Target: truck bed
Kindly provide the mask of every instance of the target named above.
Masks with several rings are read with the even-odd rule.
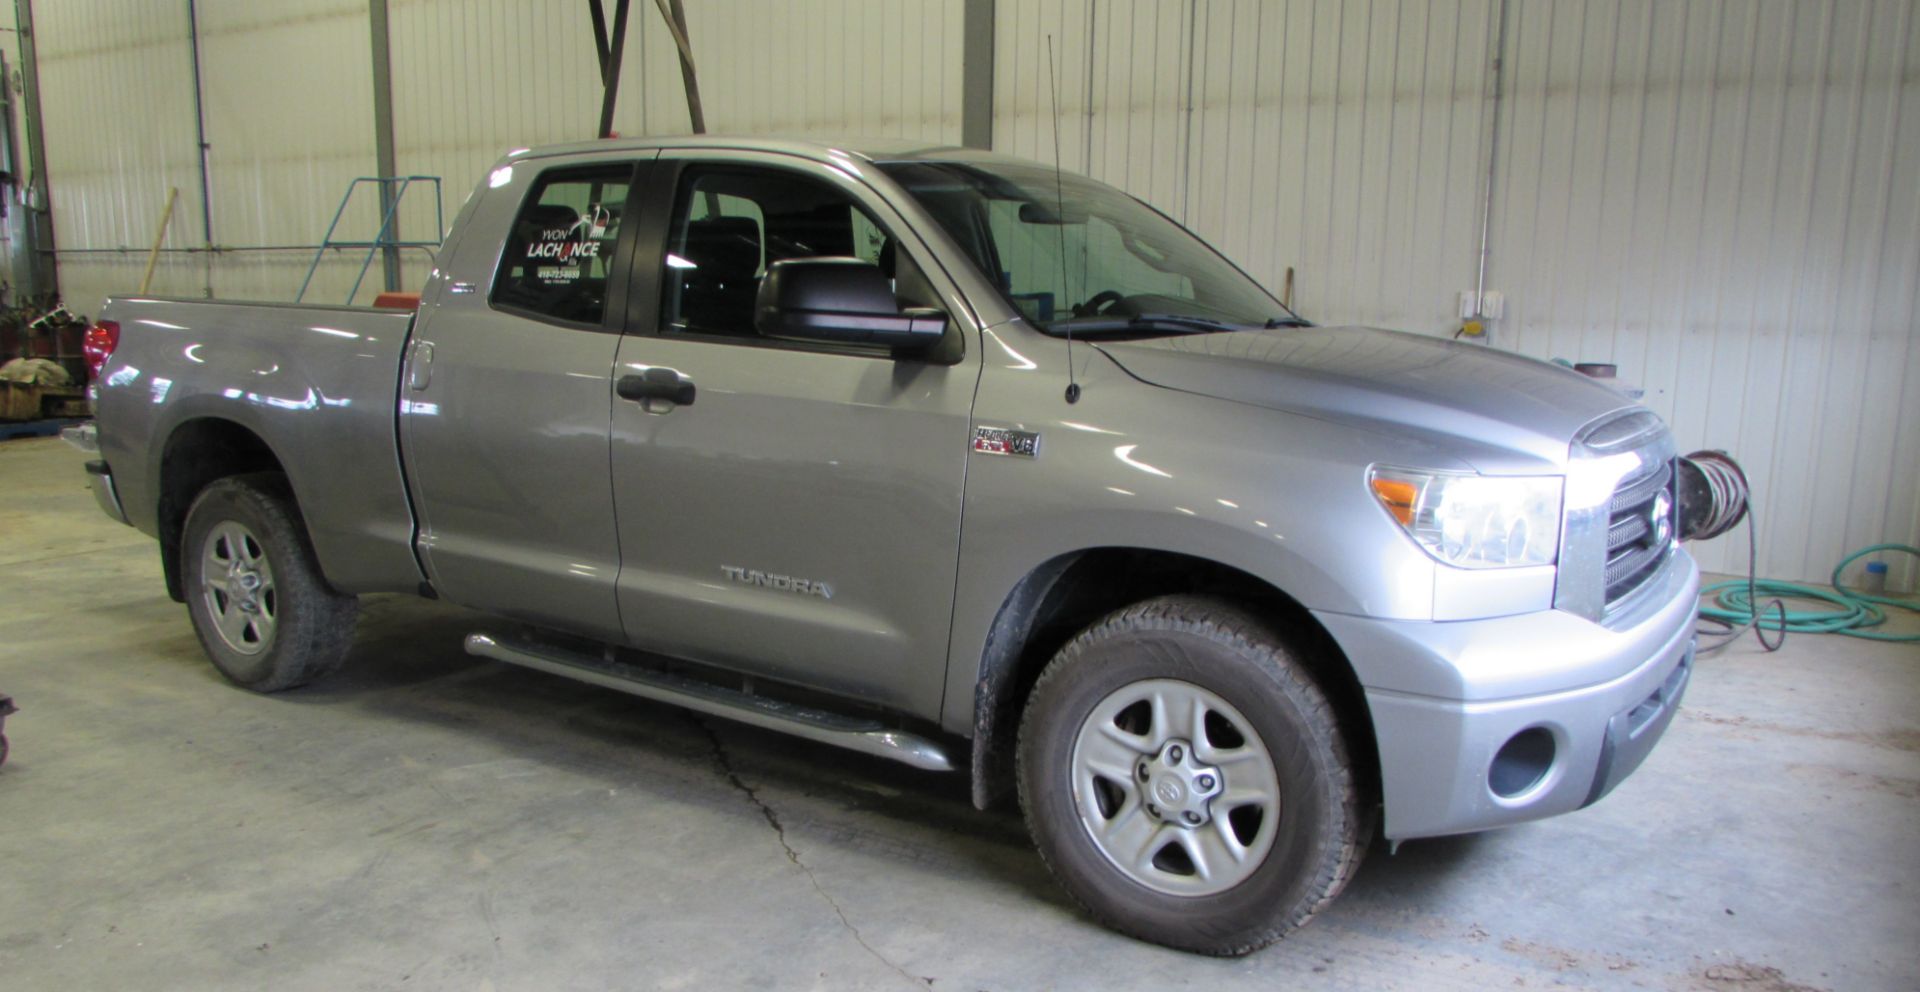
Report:
[[[101,377],[98,410],[100,456],[110,466],[129,522],[150,535],[156,533],[162,482],[159,469],[170,440],[198,421],[223,422],[218,429],[243,428],[265,443],[289,475],[325,573],[343,592],[414,591],[421,578],[412,549],[413,521],[402,473],[396,434],[396,407],[403,357],[414,314],[406,311],[332,306],[126,297],[107,299],[100,319],[119,322],[120,341]]]

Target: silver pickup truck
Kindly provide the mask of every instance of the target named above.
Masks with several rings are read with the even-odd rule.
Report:
[[[1391,842],[1498,827],[1591,805],[1639,765],[1671,719],[1690,673],[1698,570],[1675,533],[1674,442],[1655,414],[1574,371],[1482,347],[1361,327],[1314,327],[1180,225],[1116,189],[1043,166],[962,149],[709,138],[589,143],[511,152],[462,207],[414,311],[115,297],[87,341],[99,378],[93,488],[105,512],[159,539],[169,593],[186,606],[208,656],[233,683],[264,692],[301,685],[335,668],[350,645],[359,594],[402,593],[442,599],[501,618],[466,639],[469,652],[938,771],[965,768],[982,807],[1015,792],[1044,860],[1087,913],[1128,934],[1196,952],[1239,954],[1274,941],[1327,905],[1349,880],[1377,827]]]

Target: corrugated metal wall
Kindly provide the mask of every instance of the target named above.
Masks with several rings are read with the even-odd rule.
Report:
[[[1920,17],[1912,0],[1775,3],[1515,0],[1511,10],[1488,285],[1507,299],[1492,345],[1542,357],[1615,362],[1673,425],[1684,447],[1726,447],[1748,465],[1762,516],[1761,574],[1822,580],[1845,550],[1881,540],[1920,542]],[[1458,292],[1474,288],[1499,4],[1496,0],[1255,1],[1001,0],[996,28],[996,148],[1050,162],[1053,155],[1046,35],[1054,34],[1061,162],[1133,191],[1183,220],[1276,289],[1293,266],[1298,306],[1312,318],[1449,334],[1458,326]],[[1738,534],[1696,548],[1707,568],[1744,571],[1747,542]]]
[[[182,249],[206,244],[196,151],[190,48],[185,4],[36,4],[44,117],[58,244],[62,249],[134,248],[125,254],[67,252],[60,259],[62,285],[75,308],[91,312],[105,293],[135,290],[170,186],[180,191],[165,246]],[[229,246],[308,244],[319,240],[348,179],[372,172],[371,94],[366,4],[349,0],[284,0],[271,6],[237,2],[202,2],[198,6],[211,201],[207,204],[214,244]],[[312,257],[302,251],[241,252],[212,255],[166,254],[153,282],[155,293],[291,299]],[[342,301],[358,260],[329,260],[315,280],[313,299]],[[365,238],[377,220],[371,204],[356,219]]]
[[[90,313],[103,295],[136,287],[168,185],[182,191],[167,246],[185,248],[203,245],[186,3],[125,0],[41,0],[35,6],[56,233],[61,249],[134,247],[128,254],[63,253],[60,278],[68,300]],[[318,243],[351,178],[376,174],[367,0],[201,0],[197,3],[211,173],[213,239],[220,246]],[[685,5],[712,132],[881,135],[958,142],[961,0],[903,4],[875,0],[694,2]],[[597,57],[584,4],[503,0],[390,0],[390,40],[398,171],[443,176],[448,220],[489,163],[512,147],[592,138],[601,98]],[[685,133],[689,127],[675,47],[652,0],[633,0],[615,131],[626,134]],[[291,300],[312,257],[304,252],[227,252],[211,257],[169,254],[156,274],[155,293]],[[308,299],[342,302],[365,256],[347,251],[322,264]],[[402,208],[401,237],[432,238],[431,191],[417,186]],[[377,199],[369,188],[343,222],[340,237],[369,239],[378,227]],[[409,286],[425,278],[424,254],[409,251],[404,261]],[[377,260],[357,301],[367,303],[381,279]]]
[[[372,92],[367,5],[359,0],[276,0],[271,4],[201,0],[199,32],[215,243],[230,245],[314,244],[320,241],[343,192],[354,177],[373,174]],[[225,298],[292,298],[313,258],[308,251],[273,251],[222,257],[213,268],[213,296]],[[315,275],[307,300],[342,303],[365,255],[351,252],[331,256]],[[379,222],[377,193],[370,189],[356,199],[354,212],[341,222],[344,237],[371,238]],[[378,281],[378,262],[367,287]]]
[[[797,4],[760,0],[685,4],[708,130],[714,133],[873,135],[959,141],[960,56],[957,44],[962,4],[957,0],[910,4],[849,0]],[[483,171],[509,148],[591,138],[598,123],[601,95],[597,58],[585,6],[461,0],[392,0],[391,21],[397,161],[402,170],[445,176],[449,217]],[[690,127],[676,48],[653,2],[634,0],[613,130],[628,135],[687,133]],[[408,232],[432,227],[418,207],[404,215]]]
[[[85,4],[35,4],[43,119],[53,197],[56,238],[62,246],[109,248],[149,245],[170,185],[184,194],[168,244],[180,246],[199,242],[197,167],[186,22],[179,8],[140,4],[111,12]],[[66,295],[77,311],[92,312],[102,294],[91,287],[136,288],[142,262],[130,256],[71,254],[60,259],[60,277],[76,287]],[[170,255],[157,278],[177,283],[184,270]]]
[[[1617,362],[1689,446],[1728,447],[1749,465],[1763,513],[1762,573],[1818,579],[1847,547],[1920,534],[1920,20],[1915,1],[1514,0],[1511,16],[1488,285],[1508,300],[1492,344],[1538,356]],[[1276,289],[1293,267],[1297,305],[1313,318],[1450,334],[1460,293],[1474,284],[1499,0],[997,0],[993,137],[997,148],[1047,162],[1056,147],[1047,37],[1052,34],[1060,161],[1131,190],[1187,222]],[[215,239],[224,244],[314,241],[349,177],[374,172],[366,4],[358,0],[202,1]],[[888,134],[954,143],[959,132],[961,1],[686,2],[713,131]],[[183,191],[169,245],[201,243],[184,4],[99,0],[37,3],[51,178],[61,247],[145,246],[168,184]],[[591,136],[600,96],[591,33],[579,4],[391,0],[395,116],[400,170],[446,176],[448,216],[485,166],[507,147]],[[687,126],[672,43],[651,3],[636,0],[615,130],[630,134],[682,132]],[[289,299],[305,259],[169,257],[157,290]],[[62,282],[81,309],[138,281],[139,257],[65,255]],[[1735,536],[1699,549],[1709,568],[1743,566],[1745,541]],[[315,295],[339,300],[353,267],[329,264]],[[421,238],[432,227],[424,201],[405,213],[403,234]]]
[[[1472,286],[1474,254],[1460,242],[1478,233],[1480,193],[1476,184],[1486,154],[1493,5],[1486,2],[1332,3],[1164,3],[1153,0],[1002,0],[996,35],[996,149],[1051,161],[1045,34],[1054,33],[1062,163],[1131,191],[1181,219],[1277,290],[1289,265],[1297,269],[1296,303],[1319,318],[1448,333],[1455,292]]]
[[[1498,166],[1505,177],[1496,209],[1494,284],[1510,294],[1504,341],[1526,353],[1615,360],[1672,422],[1684,445],[1726,447],[1748,466],[1762,514],[1761,572],[1822,579],[1846,549],[1890,538],[1920,544],[1920,223],[1920,20],[1911,1],[1829,3],[1663,3],[1518,5],[1510,25],[1514,91]],[[1726,571],[1746,566],[1745,538],[1724,539],[1706,561]]]

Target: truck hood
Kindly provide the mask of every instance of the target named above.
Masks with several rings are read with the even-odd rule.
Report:
[[[1487,473],[1523,472],[1565,465],[1575,434],[1596,419],[1635,404],[1624,395],[1564,367],[1478,345],[1368,327],[1312,327],[1197,334],[1130,341],[1100,341],[1096,346],[1135,378],[1158,386],[1350,425],[1427,443],[1439,457],[1456,459]]]

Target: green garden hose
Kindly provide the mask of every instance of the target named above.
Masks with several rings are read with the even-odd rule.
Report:
[[[1712,595],[1712,605],[1703,605],[1699,612],[1702,618],[1719,621],[1736,628],[1757,625],[1759,629],[1797,633],[1835,633],[1867,639],[1895,642],[1920,642],[1920,633],[1897,634],[1868,630],[1884,623],[1887,618],[1886,606],[1920,613],[1920,600],[1868,594],[1847,590],[1841,583],[1841,574],[1848,565],[1865,556],[1880,552],[1896,552],[1920,556],[1920,548],[1906,544],[1884,543],[1861,548],[1841,560],[1832,573],[1832,589],[1784,581],[1740,579],[1717,582],[1700,590],[1703,596]],[[1787,610],[1781,599],[1814,600],[1832,604],[1832,609]],[[1758,597],[1771,597],[1756,618],[1753,604]]]

